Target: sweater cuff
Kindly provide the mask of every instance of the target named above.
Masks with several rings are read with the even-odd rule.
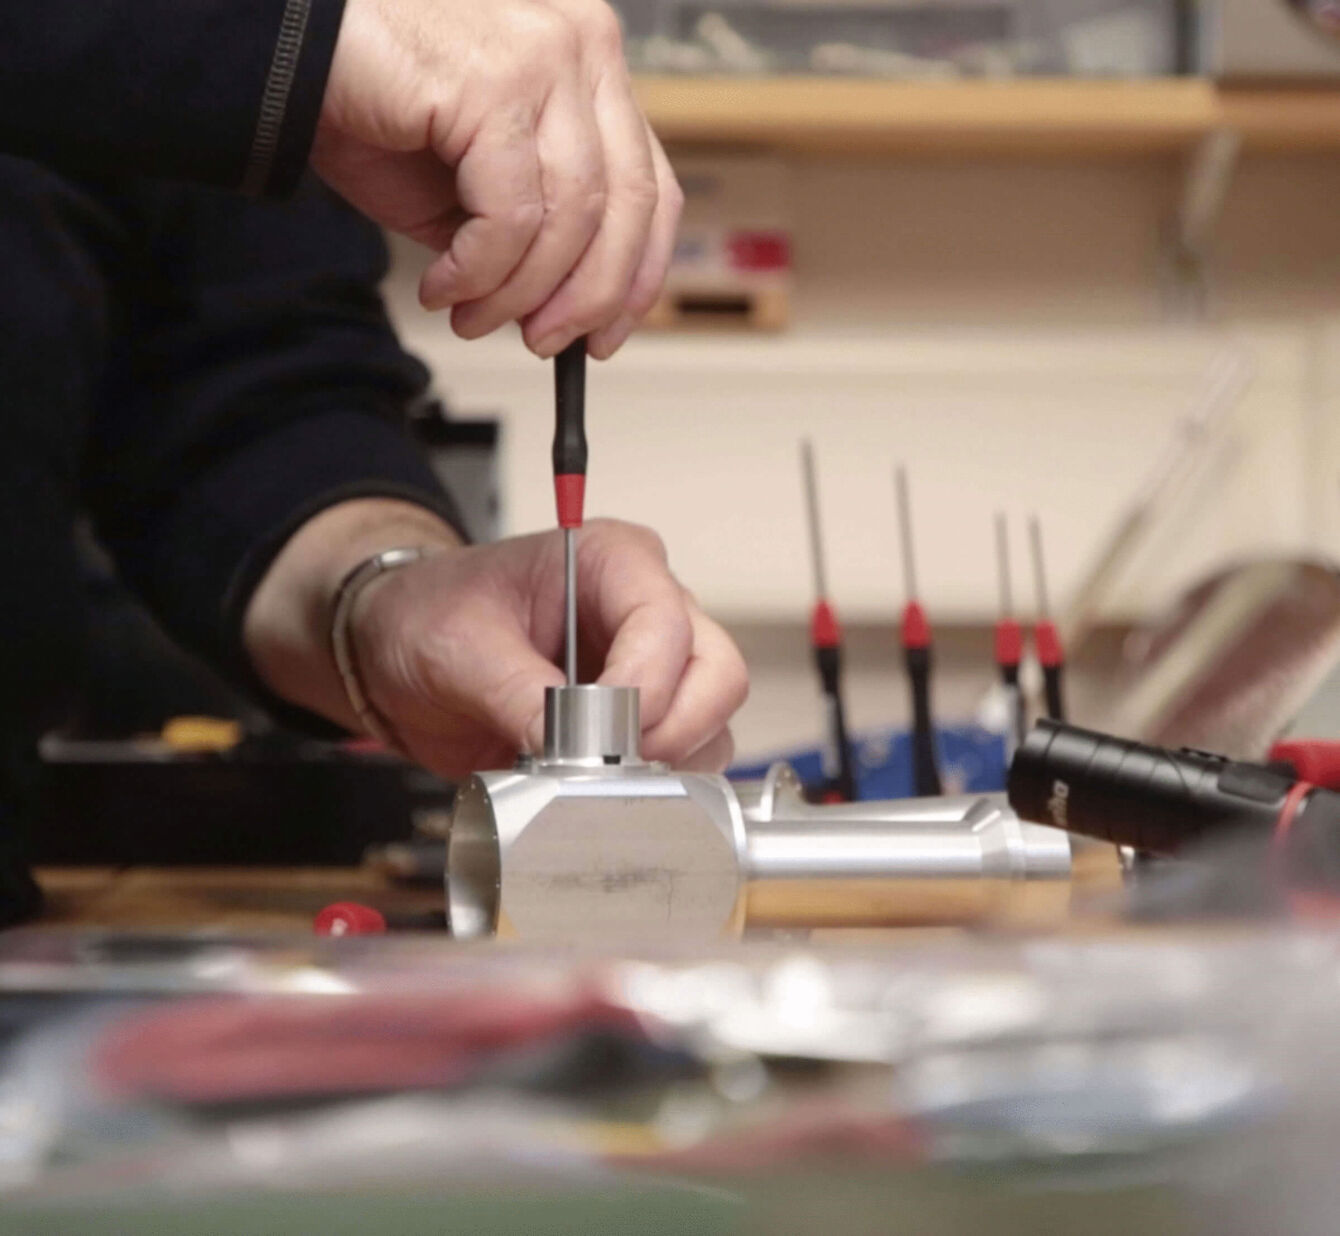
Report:
[[[293,192],[306,166],[319,118],[343,15],[345,0],[288,0],[261,104],[243,186],[245,191],[284,198]]]
[[[398,426],[354,410],[334,410],[308,415],[223,458],[182,492],[161,527],[145,565],[158,608],[177,637],[258,698],[279,721],[312,732],[335,733],[334,727],[279,699],[262,684],[245,650],[241,627],[253,592],[286,542],[303,524],[327,507],[358,498],[397,498],[434,511],[465,540],[462,520],[424,459]]]

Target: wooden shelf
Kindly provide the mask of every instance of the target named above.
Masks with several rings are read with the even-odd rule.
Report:
[[[1258,89],[1242,87],[1220,92],[1221,123],[1241,133],[1247,150],[1267,153],[1324,153],[1340,151],[1340,89]]]
[[[1248,150],[1317,152],[1340,150],[1340,90],[1221,88],[1201,78],[1139,81],[1018,80],[998,82],[918,83],[799,77],[761,78],[639,77],[638,94],[656,131],[668,142],[753,145],[805,153],[943,156],[1092,156],[1177,154],[1218,127],[1240,129]]]

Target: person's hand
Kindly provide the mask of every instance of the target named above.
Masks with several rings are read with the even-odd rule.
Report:
[[[347,0],[311,158],[317,172],[352,204],[373,219],[440,252],[421,280],[420,299],[428,309],[452,308],[452,326],[461,337],[475,339],[512,320],[520,320],[527,345],[541,357],[551,357],[579,335],[590,335],[590,354],[604,359],[617,349],[657,298],[669,262],[683,197],[668,162],[635,101],[623,54],[618,19],[603,0]]]
[[[379,549],[408,544],[438,545],[442,552],[387,574],[365,587],[354,608],[350,626],[360,676],[371,702],[394,727],[410,757],[446,777],[510,765],[518,751],[541,749],[544,688],[565,681],[555,663],[563,643],[563,547],[557,531],[465,549],[433,517],[415,507],[377,500],[346,503],[314,518],[286,545],[253,598],[244,627],[247,647],[263,680],[284,697],[356,729],[328,649],[329,598],[348,567]],[[728,721],[747,696],[747,676],[742,658],[727,634],[706,616],[669,571],[663,546],[653,532],[625,523],[597,519],[579,532],[578,587],[585,680],[641,688],[642,754],[686,769],[720,770],[734,754]],[[397,507],[409,514],[397,527]]]

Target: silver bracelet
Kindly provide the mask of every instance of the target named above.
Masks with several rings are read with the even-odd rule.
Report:
[[[361,681],[351,639],[350,620],[355,602],[365,587],[381,575],[429,557],[435,551],[425,547],[399,547],[382,551],[362,561],[349,571],[338,586],[334,597],[330,633],[332,651],[348,702],[366,733],[394,751],[404,752],[405,748],[393,726],[371,703]]]

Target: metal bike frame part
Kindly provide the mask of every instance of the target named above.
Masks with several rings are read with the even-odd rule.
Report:
[[[1067,902],[1072,853],[1066,833],[1019,820],[998,795],[823,806],[807,804],[791,769],[779,765],[761,782],[737,786],[716,775],[677,772],[639,759],[636,691],[587,686],[547,692],[545,756],[508,771],[476,774],[458,791],[448,849],[447,896],[452,932],[465,939],[497,935],[555,942],[713,941],[754,928],[793,928],[974,921],[1007,913],[1025,886],[1042,890],[1054,907]]]

